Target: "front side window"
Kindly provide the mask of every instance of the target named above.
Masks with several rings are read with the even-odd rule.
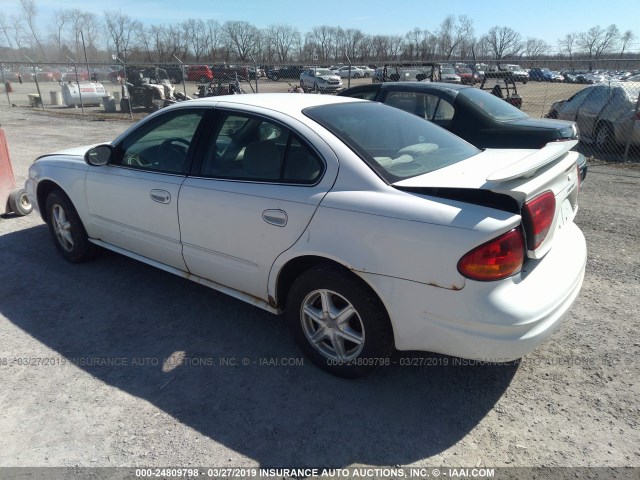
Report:
[[[315,184],[324,172],[324,164],[307,144],[302,141],[299,136],[281,124],[257,117],[234,114],[229,114],[222,117],[218,131],[205,153],[200,173],[201,176],[244,181],[254,181],[276,183]]]
[[[184,110],[175,110],[157,117],[151,121],[144,124],[124,139],[118,147],[119,151],[119,160],[113,163],[118,165],[165,173],[185,173],[187,169],[187,159],[194,136],[204,114],[204,110]]]

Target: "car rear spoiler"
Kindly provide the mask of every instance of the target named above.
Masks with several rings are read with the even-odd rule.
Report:
[[[513,164],[492,173],[485,179],[489,182],[504,182],[518,178],[528,178],[533,176],[537,170],[561,157],[578,144],[578,140],[571,140],[569,141],[563,141],[551,142],[541,149],[524,158]]]

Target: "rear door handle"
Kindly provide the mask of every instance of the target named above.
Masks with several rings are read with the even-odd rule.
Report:
[[[265,222],[276,226],[283,227],[287,224],[288,218],[286,212],[282,210],[278,209],[270,209],[263,211],[262,216]]]
[[[150,191],[150,196],[153,201],[164,204],[169,204],[171,200],[171,196],[169,192],[164,190],[156,189],[154,189]]]

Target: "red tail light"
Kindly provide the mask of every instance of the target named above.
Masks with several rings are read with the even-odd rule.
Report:
[[[486,281],[500,280],[515,274],[521,270],[524,259],[524,238],[521,230],[516,228],[472,250],[463,256],[458,263],[458,271],[464,276],[473,280]]]
[[[555,207],[556,205],[554,193],[550,191],[546,191],[525,203],[523,207],[523,220],[528,238],[528,248],[533,251],[540,246],[546,237],[551,227],[555,214]]]

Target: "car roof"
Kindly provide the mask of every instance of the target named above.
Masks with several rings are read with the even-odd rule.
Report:
[[[391,88],[395,86],[406,87],[412,90],[429,90],[454,91],[458,92],[465,89],[472,88],[471,86],[458,84],[439,82],[386,82],[381,84],[383,88]]]
[[[321,105],[365,101],[348,97],[341,97],[330,95],[321,95],[290,93],[258,93],[256,94],[232,95],[209,97],[182,102],[175,104],[168,108],[173,108],[193,106],[214,106],[218,104],[232,105],[230,104],[259,107],[280,112],[294,116],[297,116],[303,109]]]

